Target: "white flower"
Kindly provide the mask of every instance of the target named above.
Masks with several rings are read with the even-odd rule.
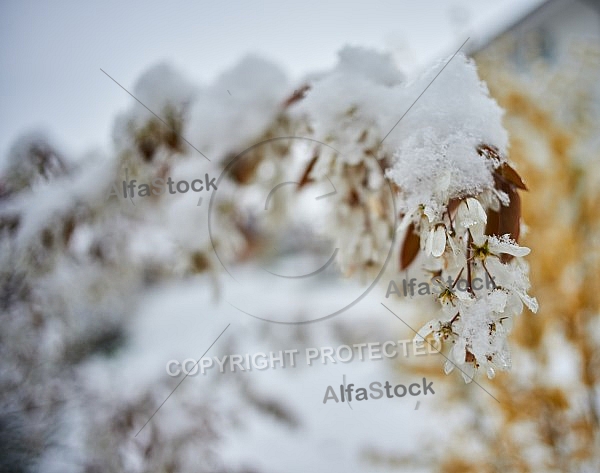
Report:
[[[453,370],[452,362],[459,368],[466,382],[470,382],[477,371],[484,370],[489,378],[494,377],[497,370],[506,370],[510,368],[511,362],[506,340],[509,325],[504,322],[509,319],[503,313],[507,298],[506,293],[500,290],[495,290],[490,294],[477,300],[469,306],[464,307],[452,327],[455,343],[450,353],[450,361],[446,363],[444,369],[447,374]]]
[[[458,229],[462,229],[469,230],[473,238],[474,244],[481,245],[485,240],[485,236],[484,234],[487,221],[487,215],[483,207],[477,199],[470,197],[462,201],[457,210],[456,221]]]
[[[456,319],[456,313],[452,316],[446,316],[447,320],[437,319],[433,319],[421,327],[414,338],[414,341],[419,344],[423,344],[426,340],[427,336],[432,335],[436,341],[452,339],[457,334],[453,332],[453,324]]]
[[[505,264],[501,262],[498,258],[488,258],[485,265],[493,276],[497,286],[505,289],[508,294],[507,307],[507,311],[514,315],[518,315],[522,312],[524,303],[532,312],[536,313],[539,307],[536,299],[527,294],[529,287],[529,280],[527,274],[527,264],[519,259],[515,259],[509,263]]]
[[[469,293],[465,291],[455,290],[452,288],[446,288],[439,296],[438,298],[442,306],[442,312],[448,317],[452,317],[461,312],[465,308],[472,304],[474,300],[473,296]]]

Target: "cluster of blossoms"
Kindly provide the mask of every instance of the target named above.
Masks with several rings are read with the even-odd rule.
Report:
[[[419,254],[418,263],[436,278],[445,281],[466,277],[468,289],[464,294],[452,285],[436,296],[441,304],[441,315],[424,326],[417,337],[420,341],[430,334],[453,345],[446,373],[458,365],[466,381],[470,381],[478,368],[484,369],[489,377],[511,366],[506,338],[513,317],[521,313],[524,304],[532,311],[537,311],[537,301],[528,295],[528,267],[522,258],[530,251],[517,245],[520,228],[520,199],[517,190],[526,190],[523,181],[506,160],[508,137],[501,120],[503,113],[479,78],[474,64],[460,54],[448,64],[440,64],[418,79],[409,82],[396,68],[388,55],[348,47],[341,52],[338,64],[331,72],[308,79],[308,93],[291,113],[311,136],[324,142],[304,173],[318,183],[329,177],[340,191],[332,203],[330,220],[323,231],[341,248],[339,264],[346,273],[368,274],[380,269],[385,262],[395,228],[395,211],[399,212],[405,237],[399,256],[401,269],[405,269]],[[487,277],[495,281],[493,290],[476,291],[470,284],[476,277]],[[429,85],[427,92],[416,103],[411,102]],[[400,113],[410,107],[410,111],[397,123]],[[443,66],[444,70],[438,82],[432,82]]]
[[[452,344],[444,371],[449,374],[455,367],[459,368],[466,382],[471,381],[476,371],[482,368],[491,380],[497,371],[510,369],[511,361],[506,338],[510,330],[513,317],[522,313],[524,305],[534,312],[538,309],[537,301],[527,294],[529,287],[528,268],[523,259],[531,250],[517,244],[520,222],[519,196],[516,189],[525,189],[522,180],[508,163],[500,159],[496,148],[481,146],[477,149],[482,157],[489,160],[495,185],[473,196],[455,197],[450,199],[441,215],[429,213],[424,205],[405,217],[406,233],[401,256],[401,266],[406,268],[421,251],[423,265],[439,282],[455,280],[453,285],[445,285],[436,295],[441,307],[441,314],[420,329],[414,340],[423,343],[430,334],[436,340]],[[476,277],[486,277],[493,281],[493,288],[474,289],[472,282]],[[459,291],[455,286],[459,279],[466,276],[467,291]]]
[[[380,145],[391,125],[393,114],[388,101],[405,88],[405,77],[392,62],[391,56],[357,48],[346,47],[340,52],[338,64],[328,73],[307,79],[309,92],[291,112],[299,125],[299,131],[323,143],[306,170],[306,175],[311,181],[322,182],[329,178],[338,191],[330,202],[330,213],[322,231],[340,249],[338,264],[345,275],[373,276],[381,270],[388,257],[395,228],[393,192],[384,175],[392,153],[392,147]]]
[[[501,123],[502,112],[477,75],[475,65],[460,54],[447,64],[441,63],[416,80],[408,81],[389,55],[349,46],[340,52],[338,63],[332,70],[306,77],[292,94],[284,74],[276,66],[256,58],[247,58],[205,89],[194,88],[162,65],[145,74],[134,93],[168,121],[170,132],[137,104],[118,120],[114,135],[122,167],[127,168],[140,179],[189,174],[212,167],[216,176],[225,168],[225,178],[219,185],[213,229],[219,254],[232,261],[249,254],[265,232],[280,233],[283,222],[289,223],[298,209],[289,194],[275,200],[265,217],[253,214],[251,201],[285,180],[297,182],[298,192],[311,185],[333,185],[337,192],[326,201],[329,212],[319,231],[339,249],[337,263],[344,274],[367,278],[380,271],[388,259],[399,216],[403,218],[402,229],[408,229],[401,257],[416,256],[419,249],[433,261],[421,261],[427,269],[455,277],[462,268],[471,279],[488,272],[506,290],[521,294],[534,309],[534,302],[526,298],[527,271],[518,254],[513,263],[503,256],[498,260],[504,269],[517,265],[504,280],[488,257],[494,253],[495,245],[518,240],[519,208],[517,189],[525,187],[506,161],[507,135]],[[217,269],[207,233],[203,229],[207,209],[177,208],[178,203],[161,199],[158,207],[165,207],[162,216],[179,230],[167,238],[201,262],[200,269]],[[471,349],[470,339],[465,339],[464,356],[456,356],[462,363],[475,357],[474,367],[482,360],[508,358]],[[180,137],[185,135],[213,160],[209,166]],[[311,138],[311,142],[279,139],[286,136]],[[223,97],[223,87],[242,91]],[[465,324],[466,315],[454,319],[454,324]],[[414,105],[413,100],[431,83],[426,92]],[[409,109],[396,129],[399,115]],[[445,67],[439,81],[430,82]],[[506,327],[507,314],[500,316]],[[479,294],[471,297],[479,303]]]

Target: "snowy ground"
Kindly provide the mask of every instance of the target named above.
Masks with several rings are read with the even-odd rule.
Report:
[[[299,349],[296,367],[221,373],[214,368],[186,379],[152,421],[167,429],[181,428],[179,414],[168,409],[188,400],[201,401],[218,413],[218,441],[215,445],[214,456],[207,464],[208,471],[306,472],[390,471],[399,467],[391,459],[414,456],[421,448],[443,440],[448,429],[440,429],[438,415],[449,388],[433,377],[435,395],[373,400],[348,403],[322,403],[327,386],[332,385],[337,392],[342,381],[365,387],[375,381],[403,384],[421,381],[420,369],[410,372],[403,369],[411,363],[441,370],[441,355],[414,356],[409,345],[409,357],[384,358],[380,360],[354,360],[348,363],[324,364],[317,360],[309,367],[303,354],[305,348],[412,339],[413,333],[379,303],[384,302],[415,328],[414,305],[390,302],[385,296],[386,284],[381,284],[352,308],[331,319],[304,325],[273,324],[252,318],[233,308],[228,302],[231,291],[227,283],[219,300],[201,278],[181,284],[160,288],[142,297],[130,327],[131,343],[113,359],[98,358],[78,368],[87,388],[106,400],[133,396],[138,388],[156,382],[157,398],[166,398],[169,392],[159,381],[165,382],[171,390],[183,377],[169,378],[164,367],[169,360],[198,359],[227,325],[231,324],[206,357]],[[326,308],[335,308],[348,297],[348,285],[333,280],[326,285],[303,286],[300,292],[290,293],[279,289],[275,298],[259,297],[266,312],[278,302],[291,313],[307,315]],[[267,278],[254,269],[246,268],[247,273],[254,271],[255,294],[268,293]],[[460,419],[460,413],[453,416],[444,415],[445,427]],[[402,471],[428,471],[407,465]],[[139,436],[150,435],[149,424]]]

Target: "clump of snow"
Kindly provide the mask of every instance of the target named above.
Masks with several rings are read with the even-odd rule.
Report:
[[[35,130],[23,134],[17,138],[2,162],[0,189],[0,197],[39,185],[60,176],[67,174],[74,164],[69,157],[58,152],[58,147],[43,131]]]
[[[336,158],[351,164],[356,164],[365,160],[364,150],[368,148],[376,148],[386,132],[387,123],[391,117],[398,117],[398,98],[404,78],[403,74],[394,64],[390,55],[355,47],[346,47],[339,54],[339,62],[332,71],[309,80],[310,89],[305,99],[292,112],[306,120],[314,138],[330,145],[341,153]]]
[[[202,150],[211,159],[221,159],[226,153],[237,152],[260,139],[263,132],[273,121],[281,111],[282,103],[290,93],[288,80],[284,72],[277,66],[271,62],[256,56],[247,56],[235,66],[221,75],[208,87],[202,90],[198,100],[191,109],[189,123],[186,129],[192,141],[201,144]]]
[[[387,172],[387,176],[399,186],[401,195],[399,210],[404,214],[410,213],[422,205],[427,215],[439,215],[450,199],[476,195],[494,186],[490,161],[476,152],[476,144],[462,132],[450,132],[445,135],[431,127],[427,127],[406,138],[396,152],[393,165]]]
[[[426,91],[392,132],[393,139],[397,144],[392,165],[387,174],[400,188],[402,198],[399,207],[406,214],[423,205],[426,215],[438,214],[450,199],[476,195],[493,186],[492,172],[494,163],[477,152],[477,147],[482,144],[491,145],[498,149],[501,156],[507,152],[508,136],[502,124],[502,110],[490,96],[486,85],[478,78],[475,64],[460,53],[443,68],[443,62],[406,88],[414,98],[430,84]]]

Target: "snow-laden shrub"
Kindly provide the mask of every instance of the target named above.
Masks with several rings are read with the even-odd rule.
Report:
[[[125,340],[128,314],[140,294],[154,284],[206,273],[217,289],[222,268],[214,250],[229,264],[261,255],[267,231],[287,237],[286,226],[298,216],[297,197],[312,186],[334,185],[337,192],[325,203],[328,213],[323,226],[315,229],[339,248],[338,268],[346,275],[366,279],[379,271],[388,261],[389,249],[396,238],[402,242],[393,249],[402,270],[412,264],[422,266],[442,281],[466,277],[470,286],[464,295],[450,285],[434,297],[440,302],[439,314],[419,332],[452,343],[447,371],[458,365],[468,382],[480,367],[492,378],[496,370],[511,367],[506,341],[511,319],[523,311],[523,304],[536,311],[536,301],[528,296],[527,266],[523,259],[529,250],[518,246],[521,213],[518,192],[526,187],[507,159],[507,135],[501,123],[502,112],[476,74],[474,63],[459,55],[409,82],[387,55],[358,48],[344,48],[334,69],[309,76],[293,85],[276,65],[257,57],[248,57],[208,86],[194,86],[166,64],[152,68],[142,76],[131,92],[140,100],[118,116],[114,128],[114,151],[110,156],[94,155],[67,160],[37,136],[19,141],[8,156],[3,170],[0,215],[2,332],[0,342],[4,371],[1,384],[6,412],[21,412],[16,422],[34,447],[39,436],[50,436],[58,404],[65,403],[79,384],[88,393],[90,380],[74,373],[73,367],[98,353],[112,353]],[[85,407],[104,419],[89,427],[84,414],[66,423],[86,432],[76,439],[90,470],[103,461],[93,455],[97,443],[111,451],[110,431],[122,442],[134,435],[139,423],[159,403],[149,382],[128,395],[116,393],[111,403],[91,397]],[[133,198],[109,194],[114,184],[129,179],[145,182],[164,177],[218,176],[227,169],[214,196],[213,213],[191,193]],[[111,471],[146,471],[177,462],[168,444],[178,437],[171,430],[157,428],[157,445],[140,444],[111,458]],[[267,191],[283,181],[297,181],[296,193],[267,211],[266,223],[257,224],[248,206],[258,191]],[[493,290],[478,290],[471,285],[474,278],[487,276],[496,281]],[[40,412],[47,413],[48,429],[41,434]],[[144,406],[133,408],[131,399],[144,400]],[[24,383],[32,375],[35,383]]]

